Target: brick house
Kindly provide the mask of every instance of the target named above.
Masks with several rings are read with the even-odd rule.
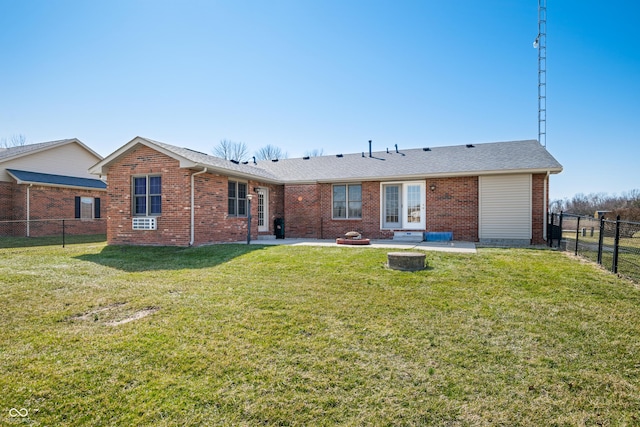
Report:
[[[456,240],[537,244],[545,241],[548,202],[549,176],[561,172],[562,166],[535,140],[399,150],[350,154],[240,163],[140,137],[137,137],[89,169],[95,174],[108,176],[107,195],[107,239],[110,244],[173,245],[181,246],[240,241],[247,238],[249,206],[252,219],[251,239],[274,237],[276,220],[284,225],[284,236],[294,238],[333,239],[352,229],[371,239],[422,238],[436,232],[451,233]]]
[[[60,140],[6,148],[0,148],[0,236],[22,236],[33,237],[61,234],[61,220],[65,219],[65,231],[70,234],[104,234],[106,230],[106,222],[99,220],[105,207],[100,203],[106,192],[106,183],[87,172],[89,167],[103,158],[77,139]]]

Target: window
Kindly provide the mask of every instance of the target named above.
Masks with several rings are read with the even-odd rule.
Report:
[[[400,213],[401,209],[400,202],[401,185],[385,185],[383,195],[383,206],[384,212],[383,223],[386,228],[400,227]]]
[[[98,219],[101,217],[100,212],[100,198],[87,197],[75,196],[75,218],[85,220]]]
[[[333,185],[333,210],[332,217],[335,219],[361,219],[362,215],[362,188],[360,184],[355,184],[351,185]]]
[[[242,217],[247,216],[247,202],[246,198],[247,194],[247,183],[232,181],[228,181],[228,212],[229,216],[238,216]]]
[[[81,219],[93,219],[93,203],[94,199],[90,197],[81,197],[80,216]]]
[[[159,215],[161,214],[161,176],[152,176],[133,177],[133,211],[134,215],[146,216]]]

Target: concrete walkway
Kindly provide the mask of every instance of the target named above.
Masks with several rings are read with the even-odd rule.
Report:
[[[305,239],[266,239],[252,240],[250,244],[263,245],[279,245],[302,246],[316,246],[339,247],[364,248],[404,249],[409,250],[440,251],[444,252],[465,253],[477,253],[475,244],[471,242],[454,241],[444,242],[411,242],[387,240],[371,240],[371,245],[338,245],[335,240]]]

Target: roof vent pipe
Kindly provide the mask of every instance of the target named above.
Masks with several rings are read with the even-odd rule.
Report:
[[[256,158],[257,157],[253,156],[253,163],[257,165]]]
[[[372,155],[372,142],[373,141],[369,140],[369,156],[371,159]]]
[[[364,158],[365,157],[365,153],[363,151],[362,153],[362,157]]]
[[[399,153],[398,148],[398,144],[395,144],[395,149],[396,153]]]
[[[386,150],[387,154],[389,154],[389,150],[387,146]]]

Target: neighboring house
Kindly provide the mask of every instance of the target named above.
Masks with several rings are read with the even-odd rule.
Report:
[[[61,219],[78,221],[69,221],[65,225],[66,232],[70,234],[98,234],[107,232],[105,221],[95,221],[103,216],[104,205],[100,202],[106,194],[106,183],[87,172],[88,168],[103,158],[77,139],[62,140],[5,148],[0,148],[0,236],[40,236],[61,234]]]
[[[383,239],[418,235],[420,240],[425,232],[452,232],[455,240],[533,244],[544,243],[548,202],[549,175],[561,172],[562,166],[535,140],[399,150],[240,163],[139,137],[137,137],[89,169],[93,174],[107,176],[107,237],[110,244],[174,245],[183,246],[222,242],[241,241],[247,237],[247,211],[250,204],[253,219],[251,233],[253,239],[274,236],[274,220],[283,221],[285,237],[332,239],[352,230],[360,232],[365,238]]]

